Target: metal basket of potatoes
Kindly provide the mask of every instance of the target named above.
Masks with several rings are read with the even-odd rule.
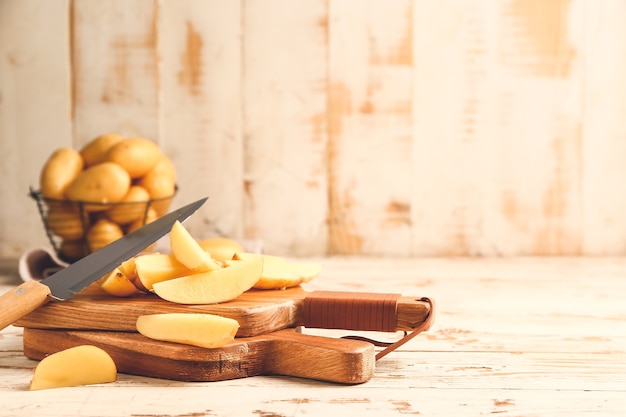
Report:
[[[105,134],[97,137],[78,150],[71,148],[60,148],[52,153],[41,170],[39,190],[30,189],[30,197],[35,200],[48,237],[53,248],[61,259],[70,263],[75,261],[167,213],[177,189],[175,168],[172,162],[152,140],[139,137],[123,137],[117,134]]]

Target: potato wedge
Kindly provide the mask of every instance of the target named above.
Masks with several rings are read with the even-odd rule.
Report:
[[[203,272],[220,269],[221,265],[211,258],[210,254],[204,250],[179,221],[176,221],[171,229],[170,236],[170,243],[171,251],[179,262],[191,270],[198,272]]]
[[[114,382],[117,378],[117,368],[111,356],[103,349],[90,345],[80,345],[50,355],[41,360],[35,369],[29,390],[37,390]]]
[[[289,261],[284,258],[276,256],[262,254],[244,253],[238,252],[232,257],[236,260],[248,260],[257,257],[262,257],[264,261],[263,267],[263,271],[259,280],[253,287],[257,289],[283,289],[297,286],[303,283],[309,282],[320,274],[322,269],[322,264],[315,262]],[[225,264],[229,264],[228,260]]]
[[[187,275],[194,273],[184,265],[179,262],[173,254],[169,254],[152,253],[135,257],[135,265],[138,276],[144,288],[152,290],[155,283],[181,277]]]
[[[239,323],[233,319],[210,314],[194,313],[164,313],[139,316],[136,323],[137,330],[141,334],[152,339],[210,348],[218,348],[232,342],[239,328]]]
[[[232,300],[251,288],[260,278],[263,268],[263,259],[260,257],[244,261],[232,261],[229,266],[207,272],[200,273],[156,283],[153,286],[154,292],[163,299],[180,304],[214,304]]]

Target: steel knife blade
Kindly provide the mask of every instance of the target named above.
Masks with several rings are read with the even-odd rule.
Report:
[[[4,328],[52,299],[64,301],[69,298],[147,247],[168,233],[176,221],[184,221],[208,200],[208,196],[176,210],[136,230],[83,258],[71,264],[62,270],[39,282],[35,281],[28,281],[0,296],[0,330]]]

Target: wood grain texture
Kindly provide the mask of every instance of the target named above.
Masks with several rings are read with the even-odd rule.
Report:
[[[155,0],[143,0],[128,2],[121,0],[109,0],[93,2],[83,0],[71,2],[71,50],[74,130],[74,142],[79,147],[101,134],[113,132],[128,136],[142,136],[158,141],[158,102],[159,92],[157,67],[158,63],[157,46],[157,8]]]
[[[403,293],[421,292],[438,300],[438,315],[431,329],[376,363],[374,375],[365,383],[348,387],[302,379],[274,376],[263,376],[226,381],[189,383],[119,374],[116,383],[34,393],[27,390],[36,362],[25,358],[22,348],[22,328],[10,327],[0,332],[0,399],[4,400],[0,416],[58,417],[71,415],[126,416],[201,415],[240,416],[283,415],[436,416],[471,416],[495,414],[522,416],[590,415],[604,417],[621,416],[626,408],[626,307],[622,295],[626,289],[626,258],[605,257],[473,258],[439,258],[401,259],[358,257],[332,257],[320,259],[325,269],[320,277],[311,283],[316,289],[378,291],[389,289]],[[0,293],[13,286],[16,278],[14,274],[10,280],[0,278]],[[323,336],[342,336],[330,331],[322,331]]]
[[[165,153],[171,157],[176,167],[179,190],[176,201],[181,202],[192,201],[204,195],[211,199],[188,222],[188,227],[196,237],[226,236],[240,238],[244,236],[243,223],[244,207],[243,192],[244,172],[242,126],[242,38],[240,2],[231,2],[196,0],[162,1],[158,3],[159,52],[160,62],[159,85],[160,103],[159,112],[160,144]]]
[[[0,330],[12,324],[17,320],[31,312],[35,311],[36,309],[49,301],[51,293],[49,287],[34,281],[27,281],[8,292],[0,297]]]
[[[154,295],[148,295],[124,298],[114,297],[100,291],[95,284],[92,287],[63,302],[52,302],[19,319],[15,324],[23,327],[52,329],[110,330],[128,332],[136,332],[136,322],[139,315],[166,313],[195,313],[216,314],[237,320],[240,326],[236,337],[247,337],[260,335],[303,324],[303,308],[304,300],[309,293],[300,287],[283,290],[250,290],[234,300],[220,304],[200,305],[185,305],[167,302]],[[426,321],[430,313],[429,304],[423,301],[417,296],[405,296],[398,300],[395,320],[397,331],[411,331]],[[346,292],[346,297],[358,298],[360,294],[353,292]]]
[[[72,134],[70,72],[69,59],[71,48],[68,42],[70,24],[68,18],[69,0],[28,0],[23,1],[0,1],[0,154],[3,160],[0,166],[0,194],[2,201],[0,212],[0,257],[15,257],[26,249],[44,242],[46,238],[35,202],[28,197],[29,186],[37,186],[41,168],[52,152],[59,147],[70,147],[74,145]]]
[[[242,12],[243,59],[242,80],[243,91],[244,189],[245,212],[242,219],[247,237],[262,240],[270,252],[299,255],[325,252],[327,243],[327,136],[326,132],[327,68],[327,2],[322,0],[308,0],[303,2],[251,0],[246,2]]]
[[[329,146],[328,157],[329,175],[328,253],[349,254],[368,253],[372,254],[407,255],[411,253],[412,229],[410,215],[412,203],[410,188],[413,181],[411,174],[413,49],[412,44],[412,1],[395,0],[386,2],[369,1],[357,8],[349,1],[333,1],[329,3],[328,78]]]
[[[221,348],[209,349],[174,343],[154,341],[136,333],[24,329],[24,354],[29,358],[39,360],[58,351],[85,344],[95,345],[106,351],[113,359],[120,373],[179,381],[204,382],[213,382],[264,375],[281,375],[347,384],[355,384],[367,382],[374,374],[374,345],[365,342],[299,334],[292,328],[256,337],[239,339]]]
[[[111,131],[146,136],[158,142],[178,167],[180,191],[176,200],[182,203],[208,194],[212,200],[188,224],[198,238],[220,235],[263,242],[267,253],[298,256],[334,254],[407,256],[622,255],[626,249],[625,200],[620,192],[624,175],[624,73],[626,49],[621,41],[626,8],[620,0],[526,0],[465,2],[416,0],[364,1],[335,0],[222,2],[215,0],[53,0],[0,1],[0,135],[0,154],[10,156],[2,165],[2,176],[16,180],[0,182],[0,193],[6,200],[0,209],[0,255],[16,255],[31,247],[47,244],[34,204],[25,196],[48,156],[59,146],[80,146],[98,134]]]

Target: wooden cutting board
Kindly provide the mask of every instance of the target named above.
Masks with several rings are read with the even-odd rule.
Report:
[[[265,334],[286,328],[299,326],[302,322],[304,299],[311,294],[300,287],[296,287],[284,290],[250,290],[231,302],[209,305],[185,305],[168,302],[153,294],[149,294],[126,298],[115,297],[104,293],[95,285],[93,285],[66,301],[52,301],[20,319],[14,324],[22,327],[46,329],[106,330],[134,332],[137,317],[141,315],[174,312],[196,312],[214,314],[235,319],[241,324],[236,337],[251,337]],[[410,331],[421,325],[430,315],[430,304],[417,297],[399,297],[396,320],[397,325],[396,330]],[[363,293],[353,293],[356,298]]]
[[[52,353],[78,345],[87,344],[98,346],[109,353],[121,373],[181,381],[219,381],[261,375],[284,375],[347,384],[364,383],[372,377],[375,366],[374,346],[366,342],[299,334],[292,328],[250,338],[238,338],[232,343],[219,349],[209,349],[180,344],[151,340],[139,334],[131,332],[51,330],[24,328],[24,353],[27,357],[39,360]]]
[[[305,300],[313,294],[300,287],[283,290],[252,290],[229,302],[211,305],[184,305],[168,302],[155,295],[144,295],[128,298],[112,297],[94,285],[64,302],[52,301],[19,320],[16,325],[24,327],[24,354],[31,359],[40,359],[56,351],[83,344],[91,344],[101,347],[113,357],[119,372],[138,375],[185,381],[215,381],[259,375],[280,374],[350,384],[365,382],[372,377],[376,357],[373,344],[365,341],[341,339],[300,334],[294,329],[303,323]],[[236,319],[241,326],[233,343],[218,349],[209,349],[148,339],[136,332],[136,319],[141,315],[170,312],[197,312],[220,315]],[[415,297],[398,297],[394,317],[387,315],[394,330],[410,331],[429,324],[432,317],[431,302]],[[368,293],[343,293],[349,300],[362,298]],[[384,308],[379,306],[365,312],[374,319]],[[322,309],[319,313],[330,315],[329,310]]]

